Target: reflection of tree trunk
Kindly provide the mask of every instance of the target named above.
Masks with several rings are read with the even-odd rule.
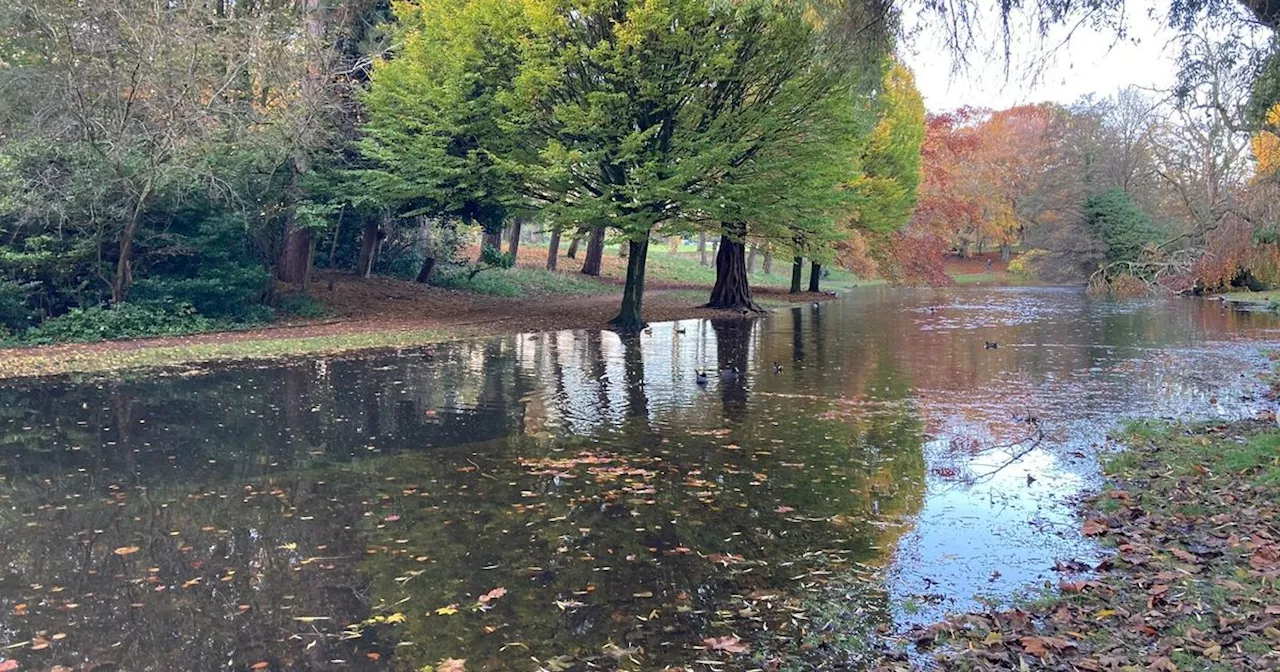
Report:
[[[728,320],[712,320],[711,325],[716,336],[717,363],[720,374],[720,388],[724,418],[730,421],[742,421],[746,415],[748,394],[746,385],[750,336],[753,321],[730,319]]]
[[[590,276],[594,276],[598,277],[601,273],[602,261],[604,245],[605,229],[603,226],[596,226],[591,229],[585,258],[582,273]]]
[[[750,249],[746,264],[748,274],[755,273],[756,261],[758,249],[758,245],[752,244]]]
[[[546,262],[546,269],[553,271],[557,270],[558,256],[558,251],[561,235],[560,227],[556,227],[552,229],[548,246],[548,254]]]
[[[716,279],[707,306],[713,308],[758,310],[752,299],[745,257],[745,244],[746,226],[745,222],[727,222],[722,225],[721,241],[716,258]]]
[[[643,319],[642,310],[647,254],[649,240],[647,232],[640,241],[627,241],[630,250],[621,308],[619,314],[609,323],[623,333],[641,330],[645,325]]]
[[[644,363],[638,335],[633,334],[622,337],[622,343],[624,350],[624,364],[628,395],[628,415],[637,418],[647,418],[649,414],[649,408],[644,381]]]
[[[802,312],[800,307],[792,308],[792,337],[793,361],[802,361],[804,357],[803,324]]]
[[[803,273],[803,258],[799,256],[794,256],[791,279],[790,288],[790,294],[797,294],[801,292],[802,279]]]
[[[509,252],[513,258],[518,260],[518,252],[523,222],[522,218],[516,217],[511,226],[509,242]]]
[[[820,292],[821,265],[816,262],[812,262],[808,290],[810,292]]]
[[[700,256],[700,264],[704,266],[709,265],[707,251],[707,236],[706,232],[699,232],[698,245],[697,250]]]

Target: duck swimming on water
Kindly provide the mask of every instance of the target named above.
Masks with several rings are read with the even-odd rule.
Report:
[[[783,367],[777,361],[773,361],[773,370],[775,374],[781,374],[783,371]]]
[[[996,342],[984,341],[984,349],[997,349],[1000,345]]]
[[[696,384],[700,386],[706,386],[708,383],[708,374],[704,371],[699,370],[695,372],[696,378]]]

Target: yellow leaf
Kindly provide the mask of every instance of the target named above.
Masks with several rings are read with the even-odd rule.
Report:
[[[281,545],[277,547],[278,549],[292,551],[297,549],[298,545],[296,542],[290,542]]]
[[[457,604],[453,604],[448,606],[447,606],[436,609],[435,612],[438,615],[452,615],[458,613]]]
[[[392,624],[398,623],[402,623],[406,621],[406,616],[402,613],[397,612],[387,617],[386,622]]]
[[[984,638],[982,643],[987,646],[1003,643],[1003,638],[1001,633],[997,631],[992,631]]]

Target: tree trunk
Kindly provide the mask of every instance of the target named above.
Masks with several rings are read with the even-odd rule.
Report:
[[[808,291],[816,293],[820,291],[821,265],[816,262],[812,262],[811,267]]]
[[[488,230],[484,230],[481,242],[481,255],[483,255],[483,251],[485,247],[493,248],[496,252],[501,253],[501,228],[492,232]]]
[[[747,274],[755,273],[758,245],[751,245],[746,264],[747,268]]]
[[[335,267],[336,263],[336,256],[338,244],[342,228],[343,216],[345,212],[345,205],[340,209],[336,219],[335,228],[331,240],[329,253],[327,267],[331,269]]]
[[[284,242],[277,274],[279,280],[286,283],[302,283],[309,270],[309,256],[312,248],[311,233],[309,229],[293,227],[292,216],[286,226],[286,230]]]
[[[624,242],[619,244],[618,253],[618,257],[623,259],[628,258],[629,246]]]
[[[361,247],[359,259],[358,274],[360,278],[368,278],[371,274],[375,259],[380,226],[378,219],[365,219],[362,235]]]
[[[803,258],[799,256],[794,257],[791,279],[790,288],[790,294],[797,294],[801,292],[802,279],[803,273]]]
[[[627,241],[626,244],[629,248],[627,271],[620,313],[609,322],[617,330],[624,333],[631,333],[642,330],[645,326],[642,314],[642,307],[647,256],[649,241],[648,232],[640,241]]]
[[[518,261],[518,252],[523,222],[522,218],[515,218],[511,226],[509,242],[509,252],[514,260]]]
[[[425,258],[423,266],[416,278],[416,282],[421,283],[428,283],[436,261],[435,257],[431,256]]]
[[[1000,246],[1000,257],[1001,261],[1007,264],[1011,259],[1012,250],[1011,249],[1011,245],[1006,244]]]
[[[679,252],[680,245],[682,240],[680,236],[671,236],[668,241],[669,246],[669,250],[673,255]]]
[[[707,251],[707,234],[704,232],[699,232],[698,245],[697,250],[700,256],[700,264],[704,266],[709,265]]]
[[[566,256],[569,259],[576,259],[577,252],[584,232],[580,229],[576,229],[571,240]]]
[[[605,229],[602,225],[591,228],[584,264],[581,272],[587,275],[597,277],[601,274],[602,260],[604,248]]]
[[[150,183],[145,183],[138,199],[134,205],[131,217],[121,234],[117,264],[112,286],[112,304],[120,303],[126,300],[128,292],[132,282],[132,257],[134,242],[141,222],[142,214],[151,192]]]
[[[743,222],[722,223],[722,233],[716,260],[716,278],[707,307],[723,309],[759,311],[751,295],[745,252],[745,238],[747,225]]]
[[[771,274],[772,270],[772,254],[770,250],[766,249],[764,253],[763,266],[763,272],[766,274]]]
[[[552,229],[548,246],[548,254],[546,262],[546,269],[552,271],[557,270],[558,255],[558,251],[561,235],[560,227],[557,227]]]

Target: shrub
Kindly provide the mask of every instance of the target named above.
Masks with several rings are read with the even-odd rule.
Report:
[[[288,315],[306,318],[315,318],[323,316],[326,311],[323,303],[312,296],[302,293],[289,293],[279,298],[279,311]]]
[[[170,277],[160,276],[138,279],[131,292],[131,302],[155,305],[169,311],[176,311],[183,305],[192,305],[199,314],[216,318],[225,317],[243,321],[261,305],[261,300],[269,281],[269,274],[263,267],[255,265],[228,264],[207,270],[194,277]]]
[[[21,331],[29,326],[34,316],[34,312],[30,304],[31,295],[40,287],[40,282],[23,282],[8,280],[0,280],[0,329],[6,332]]]
[[[155,336],[179,335],[217,329],[221,324],[197,313],[188,303],[171,310],[152,305],[122,303],[109,307],[76,308],[61,316],[47,321],[38,327],[28,330],[22,337],[23,342],[34,344],[111,340]]]

